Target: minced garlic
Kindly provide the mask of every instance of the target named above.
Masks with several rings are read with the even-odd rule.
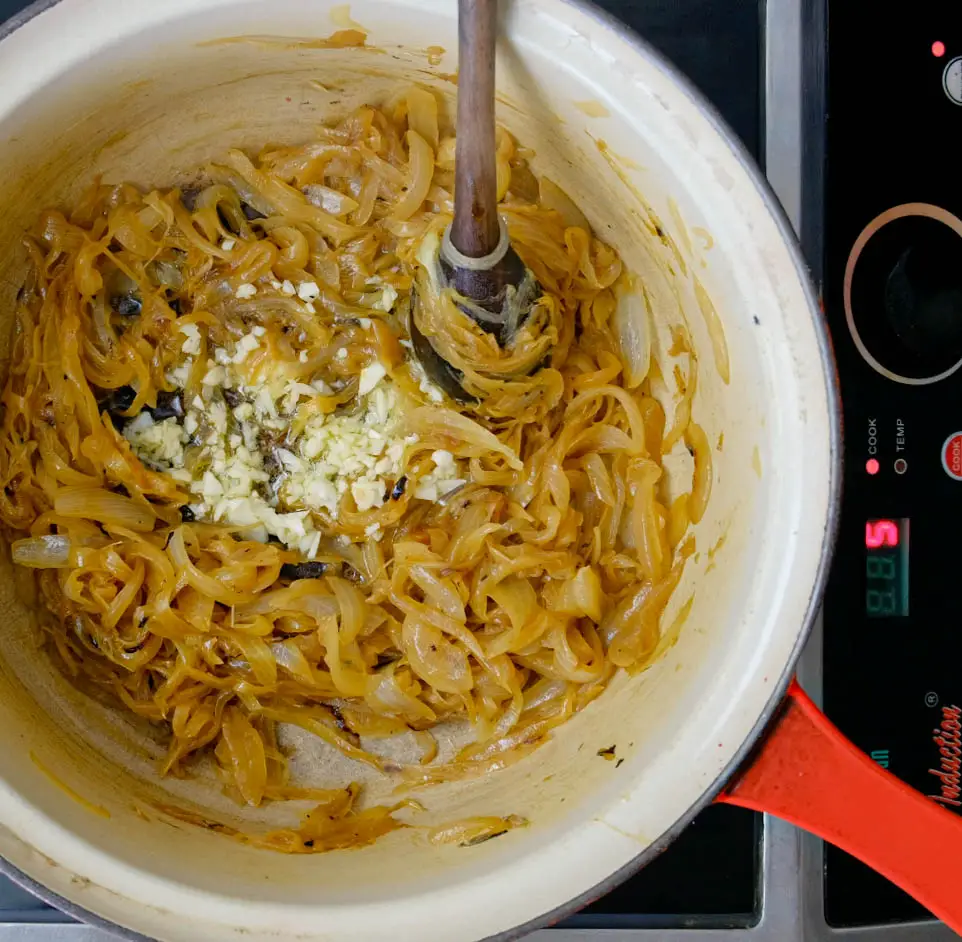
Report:
[[[356,409],[343,414],[317,401],[334,395],[334,390],[320,377],[309,383],[285,378],[283,368],[265,381],[252,385],[242,366],[260,345],[266,330],[257,325],[228,348],[212,347],[202,378],[202,392],[186,404],[182,424],[172,418],[156,423],[146,411],[127,425],[124,433],[141,459],[185,484],[195,500],[189,505],[197,518],[249,527],[251,537],[265,540],[272,536],[309,558],[317,552],[320,535],[312,512],[323,512],[336,519],[343,498],[349,493],[360,513],[382,506],[405,468],[405,452],[417,439],[403,434],[397,390],[382,363],[374,361],[361,368]],[[432,456],[435,468],[415,483],[413,497],[434,501],[463,483],[451,452],[437,450]],[[202,348],[198,326],[187,323],[180,328],[188,357],[167,378],[186,382],[193,360]],[[380,539],[380,529],[369,527],[368,536]]]

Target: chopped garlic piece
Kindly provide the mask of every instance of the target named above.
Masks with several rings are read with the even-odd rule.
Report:
[[[180,469],[184,464],[184,443],[180,425],[176,419],[166,419],[162,422],[154,422],[148,412],[143,412],[132,422],[128,423],[124,433],[132,447],[136,449],[142,460],[146,460],[156,467],[167,464]]]
[[[441,449],[433,452],[430,459],[436,464],[432,471],[418,480],[414,492],[415,498],[432,501],[436,501],[467,482],[465,478],[458,477],[458,468],[453,454],[446,450]]]
[[[258,335],[253,332],[243,335],[235,345],[235,351],[232,360],[235,363],[242,363],[246,359],[248,355],[259,347],[259,342]]]
[[[238,287],[235,292],[235,297],[238,299],[248,299],[254,297],[257,293],[257,289],[255,285],[246,282]]]
[[[171,419],[156,424],[146,412],[128,424],[124,432],[136,453],[155,468],[172,475],[192,494],[191,508],[197,518],[242,527],[246,538],[262,540],[274,538],[308,559],[318,551],[323,523],[313,515],[320,512],[336,519],[343,502],[363,513],[380,507],[405,469],[408,447],[418,439],[403,435],[397,390],[381,362],[371,362],[360,371],[356,408],[330,413],[317,405],[335,392],[320,376],[294,380],[290,363],[259,364],[255,374],[245,363],[267,332],[257,324],[227,348],[212,346],[200,393],[191,398],[182,421]],[[464,482],[452,453],[442,450],[433,453],[434,470],[416,483],[431,500]],[[196,325],[187,325],[182,335],[191,345],[204,337]],[[384,534],[377,525],[369,525],[366,536],[379,541]],[[188,444],[194,473],[183,466]],[[343,347],[337,354],[342,361],[349,356]],[[191,367],[181,365],[185,382]],[[227,401],[225,390],[234,390]]]
[[[199,329],[197,325],[193,323],[180,323],[178,329],[186,337],[180,350],[189,355],[196,355],[200,353],[201,349],[201,338]]]
[[[363,512],[380,505],[383,501],[384,490],[378,488],[377,482],[367,478],[363,478],[353,483],[350,489],[359,511]]]
[[[188,357],[174,369],[167,372],[166,377],[167,381],[173,386],[179,388],[185,387],[189,379],[190,373],[193,363],[192,359]]]
[[[385,367],[380,362],[374,362],[364,367],[361,372],[359,383],[359,395],[365,395],[373,390],[378,384],[387,374]]]
[[[320,290],[317,283],[310,281],[300,283],[297,287],[297,296],[302,300],[306,302],[310,302],[318,298],[320,294]]]
[[[225,378],[225,371],[223,366],[212,366],[202,379],[202,384],[208,386],[216,386],[223,385]]]
[[[398,291],[393,287],[389,285],[385,285],[378,300],[372,306],[376,309],[386,312],[391,312],[398,297]]]

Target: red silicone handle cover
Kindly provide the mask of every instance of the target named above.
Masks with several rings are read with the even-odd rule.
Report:
[[[824,716],[794,680],[781,710],[756,753],[726,786],[718,801],[770,813],[815,834],[849,852],[905,890],[956,931],[962,934],[962,818],[892,776],[849,742]],[[950,748],[958,738],[951,713],[948,720]],[[934,787],[940,791],[940,779],[933,776]],[[938,752],[934,753],[933,766],[938,770]]]

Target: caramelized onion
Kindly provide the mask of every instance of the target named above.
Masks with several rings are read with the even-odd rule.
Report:
[[[270,147],[256,156],[233,149],[195,175],[196,187],[145,192],[129,184],[95,184],[69,212],[45,211],[25,242],[28,261],[0,417],[0,514],[46,641],[69,676],[164,731],[168,745],[160,771],[182,775],[197,757],[212,759],[227,796],[245,805],[297,799],[316,805],[297,825],[251,834],[218,822],[217,829],[254,846],[298,854],[360,845],[405,826],[417,803],[366,806],[352,781],[293,781],[288,738],[294,726],[373,774],[396,772],[406,788],[483,776],[526,758],[561,724],[600,695],[617,670],[642,671],[672,643],[660,621],[695,543],[685,532],[705,514],[713,477],[708,436],[692,417],[698,365],[681,326],[672,353],[688,356],[669,430],[657,399],[645,285],[624,271],[618,254],[590,232],[584,215],[555,184],[537,180],[509,133],[496,133],[497,185],[510,238],[542,293],[505,346],[475,322],[439,276],[438,247],[452,203],[454,140],[439,123],[437,100],[427,89],[410,89],[384,110],[363,106],[303,144]],[[245,385],[313,383],[312,417],[358,410],[361,371],[379,363],[398,396],[397,423],[383,449],[398,448],[397,470],[379,477],[377,501],[362,512],[353,492],[309,518],[319,536],[309,557],[282,544],[259,542],[213,499],[204,507],[178,464],[158,458],[115,428],[144,410],[182,427],[183,467],[195,476],[205,472],[196,442],[208,429],[189,429],[183,412],[203,388],[209,360],[232,350]],[[413,285],[423,298],[413,316],[423,333],[458,371],[474,401],[459,406],[430,387],[407,351]],[[509,814],[443,823],[428,834],[437,843],[475,844],[526,822]],[[666,508],[662,456],[683,442],[695,458],[691,489]],[[262,496],[286,511],[274,485],[284,477],[277,457],[288,428],[253,435],[272,480]],[[367,750],[367,739],[397,736],[417,746],[412,766],[401,769]],[[469,743],[441,760],[432,730],[455,722],[469,731]],[[223,389],[232,431],[242,424],[236,399],[250,393]],[[238,338],[257,330],[258,348],[236,358]],[[304,426],[308,412],[281,420]],[[182,809],[161,812],[198,822]]]
[[[617,341],[621,361],[625,366],[626,388],[633,389],[643,382],[649,373],[651,358],[651,328],[648,301],[643,287],[626,284],[617,291],[617,301],[611,324],[614,335]]]
[[[136,531],[151,531],[157,517],[148,505],[135,503],[131,498],[98,488],[75,487],[59,489],[54,499],[54,509],[57,514],[66,517],[84,518],[97,521],[105,525],[113,525]]]
[[[69,565],[71,552],[71,543],[69,538],[61,535],[46,535],[14,541],[11,548],[13,562],[20,565],[36,569],[55,568],[61,568]]]
[[[474,846],[492,838],[500,836],[515,828],[527,826],[527,820],[515,815],[504,817],[491,816],[470,818],[436,827],[429,832],[428,838],[431,843],[438,844],[456,843],[462,846]]]
[[[583,212],[559,186],[545,176],[538,181],[539,187],[539,202],[545,208],[557,211],[563,219],[566,226],[580,228],[586,231],[590,231],[590,226]]]

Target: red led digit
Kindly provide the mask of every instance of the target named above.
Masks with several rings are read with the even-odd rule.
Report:
[[[865,543],[867,548],[873,549],[885,546],[894,547],[899,546],[899,529],[893,520],[878,520],[866,522]]]

